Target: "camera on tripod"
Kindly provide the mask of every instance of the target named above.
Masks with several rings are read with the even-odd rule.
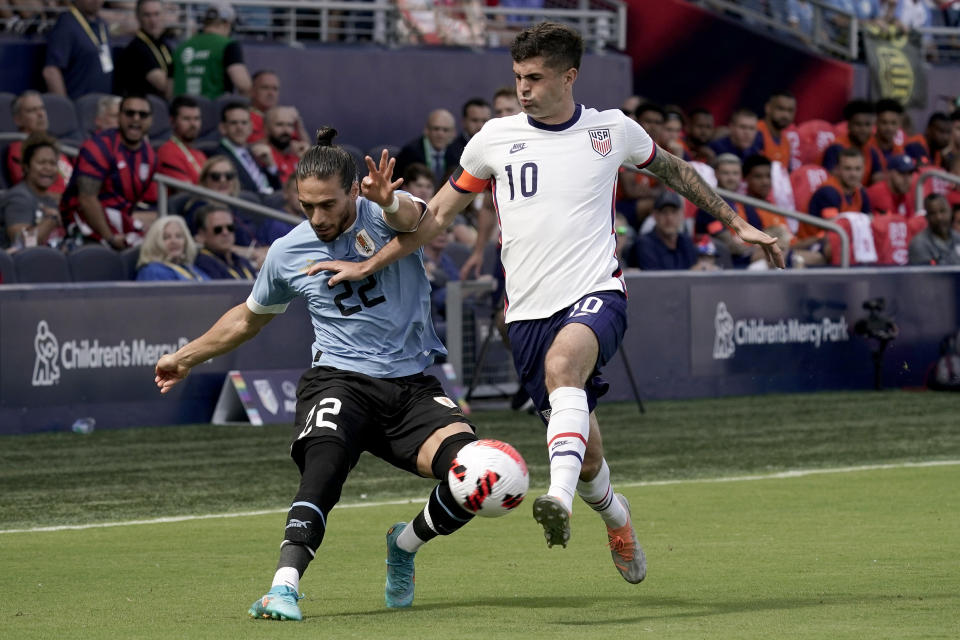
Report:
[[[884,314],[886,302],[882,296],[864,301],[862,308],[868,312],[868,316],[857,321],[854,326],[855,333],[866,338],[872,338],[886,343],[897,337],[898,327],[890,316]]]

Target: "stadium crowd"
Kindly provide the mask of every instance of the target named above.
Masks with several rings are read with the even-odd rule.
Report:
[[[293,170],[311,140],[297,107],[282,103],[279,77],[269,70],[248,71],[241,44],[230,35],[238,14],[228,3],[211,3],[198,33],[179,45],[167,38],[169,13],[161,0],[139,0],[135,5],[136,22],[126,47],[113,47],[118,21],[101,0],[74,0],[48,33],[48,49],[42,77],[47,93],[2,94],[0,127],[12,136],[1,142],[0,259],[23,265],[7,271],[7,281],[86,280],[96,276],[62,268],[62,255],[47,274],[42,260],[21,257],[38,244],[49,248],[45,255],[83,253],[99,256],[66,261],[78,270],[99,264],[97,273],[120,273],[122,278],[190,280],[213,278],[253,279],[269,245],[292,228],[291,224],[257,216],[216,199],[222,193],[300,217]],[[960,111],[932,113],[922,131],[914,132],[902,106],[894,101],[851,100],[841,122],[795,121],[796,98],[785,90],[772,93],[760,113],[741,107],[721,126],[707,107],[687,111],[634,96],[624,99],[622,110],[641,124],[661,147],[691,162],[712,185],[781,207],[838,223],[849,233],[851,265],[960,264],[960,189],[938,177],[923,181],[924,207],[914,205],[915,185],[925,171],[938,169],[960,176]],[[617,188],[615,230],[622,265],[642,269],[764,269],[762,253],[742,244],[718,222],[645,174],[623,167]],[[397,160],[395,176],[405,178],[405,188],[427,201],[456,167],[465,144],[489,119],[521,111],[512,87],[464,103],[457,116],[442,107],[429,111],[421,135],[401,134],[389,150]],[[442,326],[444,284],[452,279],[492,275],[496,268],[493,201],[488,192],[424,253],[439,322]],[[792,268],[839,264],[841,259],[837,235],[755,205],[729,201],[742,218],[780,239]],[[206,195],[174,193],[167,209],[185,223],[157,226],[157,173],[207,188]],[[362,171],[364,151],[346,144]],[[64,153],[71,146],[80,149],[74,159]],[[377,158],[380,148],[366,151]]]

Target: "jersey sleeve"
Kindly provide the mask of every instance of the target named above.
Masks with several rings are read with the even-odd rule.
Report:
[[[249,310],[256,314],[279,314],[284,312],[290,303],[296,296],[286,279],[282,274],[279,255],[283,254],[278,244],[274,244],[269,251],[262,267],[254,283],[253,289],[247,299],[246,304]]]
[[[426,211],[427,205],[423,200],[406,191],[398,190],[394,193],[398,195],[406,195],[419,209],[420,213],[420,217],[415,227],[411,229],[397,229],[391,226],[386,213],[379,206],[374,203],[369,203],[379,210],[379,219],[388,230],[394,235],[401,232],[412,232],[416,231]]]
[[[73,39],[67,21],[73,19],[69,12],[64,12],[57,21],[53,28],[49,33],[47,39],[47,46],[45,62],[45,66],[51,66],[60,68],[62,70],[68,66],[71,55]]]
[[[840,213],[840,209],[842,202],[838,192],[831,187],[820,187],[811,198],[809,205],[809,214],[815,216],[827,219],[835,217]]]
[[[624,124],[628,154],[625,161],[642,168],[650,164],[655,157],[657,148],[651,137],[638,123],[621,113]]]
[[[485,189],[494,173],[485,156],[486,140],[485,130],[483,128],[468,141],[460,158],[460,165],[450,177],[450,183],[453,188],[462,193],[479,193]]]

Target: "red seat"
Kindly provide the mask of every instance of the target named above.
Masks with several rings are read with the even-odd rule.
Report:
[[[810,199],[815,191],[826,182],[829,176],[828,172],[820,165],[812,164],[805,164],[790,173],[790,179],[796,206],[798,211],[807,212]]]
[[[820,164],[824,150],[837,139],[833,125],[827,121],[816,119],[801,123],[797,128],[799,139],[799,159],[804,164]]]

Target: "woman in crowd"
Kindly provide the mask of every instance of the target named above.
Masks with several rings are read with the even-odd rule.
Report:
[[[137,264],[137,281],[172,280],[196,281],[209,279],[206,275],[193,265],[199,251],[182,217],[171,215],[159,219],[150,228],[144,238]]]
[[[32,134],[26,139],[22,148],[22,162],[24,170],[24,179],[0,197],[0,249],[17,248],[48,244],[58,244],[63,235],[63,229],[57,205],[58,196],[50,193],[49,189],[57,179],[59,151],[56,140],[47,134],[38,132]]]

